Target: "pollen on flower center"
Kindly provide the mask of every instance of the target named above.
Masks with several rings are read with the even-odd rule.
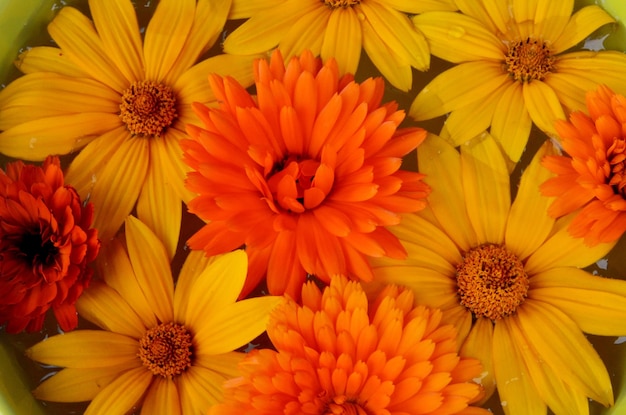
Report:
[[[621,196],[626,198],[626,151],[626,140],[623,138],[616,138],[612,145],[610,147],[607,152],[607,159],[610,166],[609,185],[613,186],[616,194],[620,194]]]
[[[173,322],[162,323],[148,330],[139,342],[139,350],[138,355],[145,366],[152,371],[154,375],[159,375],[165,377],[171,377],[179,375],[184,371],[191,366],[192,348],[192,340],[191,335],[184,326]]]
[[[460,298],[460,303],[471,311],[477,317],[486,317],[494,321],[510,315],[514,313],[519,305],[523,303],[527,295],[529,285],[528,278],[523,265],[517,256],[511,252],[504,246],[492,244],[486,244],[472,249],[466,253],[462,261],[457,267],[456,279],[457,283],[457,291]]]
[[[321,0],[325,5],[332,9],[341,8],[351,7],[360,4],[361,0]]]
[[[553,71],[554,65],[556,59],[545,42],[530,38],[523,40],[509,43],[508,52],[505,61],[506,69],[510,76],[517,81],[524,82],[530,82],[533,80],[541,80],[549,73]]]
[[[171,125],[174,120],[177,116],[175,95],[171,88],[162,84],[150,81],[140,81],[134,83],[124,92],[120,106],[120,118],[126,125],[128,129],[133,135],[151,136],[160,136],[164,129]]]
[[[360,405],[347,399],[345,396],[338,396],[328,403],[323,414],[321,415],[369,415],[369,413]]]

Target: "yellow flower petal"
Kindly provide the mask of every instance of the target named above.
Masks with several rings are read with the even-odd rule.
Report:
[[[50,72],[70,77],[81,78],[85,78],[89,77],[88,73],[75,64],[65,55],[61,49],[54,47],[41,46],[29,49],[19,55],[18,59],[15,63],[16,67],[22,72],[26,74],[40,72]]]
[[[543,131],[553,136],[557,136],[554,126],[554,121],[565,119],[565,114],[557,96],[550,86],[543,82],[538,80],[534,80],[523,84],[523,94],[527,109],[530,116],[534,123]]]
[[[239,364],[247,354],[239,352],[230,352],[225,354],[215,355],[210,355],[196,356],[195,365],[217,373],[227,379],[234,378],[240,376],[240,372],[238,368]]]
[[[434,135],[429,135],[425,141],[421,144],[418,150],[418,164],[421,172],[427,175],[425,180],[433,189],[428,198],[430,205],[442,228],[463,251],[467,251],[472,247],[477,245],[478,240],[467,215],[465,207],[466,206],[461,179],[461,167],[460,156],[457,151],[442,139]]]
[[[174,309],[176,321],[184,321],[187,312],[188,300],[195,287],[195,281],[218,256],[207,256],[203,250],[191,250],[188,254],[181,268],[176,284],[174,295]]]
[[[77,10],[71,7],[63,7],[54,19],[48,26],[49,33],[68,58],[93,78],[121,93],[127,88],[130,83],[108,57],[101,39],[99,38],[91,21]]]
[[[97,330],[78,330],[72,332],[54,336],[38,343],[26,350],[25,354],[33,360],[43,363],[58,366],[76,368],[99,368],[119,365],[128,368],[135,367],[137,362],[138,341],[122,334]]]
[[[518,328],[511,324],[511,318],[506,318],[498,321],[495,325],[493,336],[493,362],[500,401],[506,403],[507,415],[545,414],[547,410],[546,405],[538,394],[530,377],[519,348],[524,346],[518,344],[514,341],[515,337],[512,332]]]
[[[570,266],[583,268],[595,262],[599,259],[603,257],[611,250],[615,243],[604,243],[589,247],[584,242],[584,238],[573,238],[568,232],[567,227],[571,220],[573,215],[557,220],[555,227],[555,231],[526,261],[525,268],[526,272],[531,275],[556,267]]]
[[[85,412],[85,415],[100,415],[121,414],[128,413],[132,408],[141,398],[150,385],[153,379],[153,374],[143,366],[138,368],[128,371],[120,376],[108,385],[93,400]]]
[[[302,27],[299,24],[298,19],[316,9],[322,8],[326,9],[326,6],[316,0],[303,0],[299,1],[283,1],[279,7],[269,7],[256,13],[227,37],[224,42],[223,49],[225,53],[238,54],[242,55],[259,53],[264,52],[276,46],[294,24],[299,25],[302,31]],[[327,13],[332,13],[328,9]]]
[[[12,127],[0,133],[0,153],[10,157],[26,160],[42,160],[51,154],[68,154],[87,144],[97,136],[114,128],[120,124],[119,117],[115,114],[91,113],[79,113],[75,114],[55,116],[31,121]]]
[[[417,30],[405,14],[397,11],[387,5],[377,2],[361,2],[360,9],[373,28],[387,46],[397,54],[402,60],[407,62],[412,66],[421,71],[427,70],[430,65],[430,53],[429,46],[422,32]]]
[[[450,11],[456,11],[457,9],[454,0],[421,0],[418,2],[408,2],[405,0],[385,0],[384,3],[387,7],[411,14],[417,14],[432,11],[441,11],[445,10]]]
[[[167,150],[164,143],[170,138],[166,135],[163,140],[156,140],[151,143],[150,150],[150,163],[145,181],[137,202],[137,217],[152,230],[165,247],[170,261],[176,253],[181,225],[182,213],[182,201],[176,193],[172,183],[168,179],[166,173],[170,166],[167,162],[168,158]],[[183,181],[182,176],[178,180]]]
[[[172,84],[178,81],[181,75],[189,68],[197,62],[198,58],[212,46],[222,33],[231,4],[231,0],[201,0],[197,2],[192,26],[185,43],[174,65],[164,80],[168,84]],[[206,74],[202,79],[206,81]]]
[[[200,271],[187,298],[177,297],[176,310],[176,319],[182,319],[190,327],[197,331],[206,325],[207,316],[220,311],[236,301],[240,294],[245,281],[248,267],[248,260],[246,252],[242,250],[237,250],[217,257],[204,269]],[[181,314],[180,306],[185,302],[186,314]],[[179,277],[192,277],[194,274],[186,274]]]
[[[463,189],[466,201],[466,208],[468,216],[480,243],[504,243],[504,233],[511,203],[510,194],[509,176],[507,166],[500,150],[491,136],[485,133],[485,135],[461,147],[461,174],[463,178]]]
[[[469,16],[463,14],[450,12],[431,12],[413,16],[413,21],[417,28],[422,31],[428,40],[432,54],[447,61],[455,63],[479,60],[492,60],[496,62],[503,60],[506,52],[506,46],[486,27],[479,21]]]
[[[164,0],[159,2],[146,30],[144,42],[144,53],[146,64],[146,79],[158,81],[163,81],[174,66],[187,40],[193,21],[189,17],[195,15],[196,0]]]
[[[222,401],[223,393],[222,385],[227,379],[221,375],[203,367],[196,366],[192,366],[178,378],[178,385],[182,409],[185,414],[203,413],[206,409],[215,404]]]
[[[96,263],[98,275],[102,276],[106,283],[117,291],[132,308],[142,321],[145,328],[150,328],[157,325],[156,317],[145,297],[145,296],[134,275],[131,263],[125,248],[119,239],[115,239],[108,242],[102,246]]]
[[[125,223],[127,249],[135,276],[145,296],[148,303],[160,322],[168,322],[173,320],[173,301],[174,283],[172,277],[168,255],[162,243],[148,227],[135,217],[127,216]]]
[[[323,60],[327,60],[331,58],[336,59],[339,69],[340,74],[351,73],[355,73],[360,59],[362,43],[362,33],[359,20],[353,8],[339,8],[332,11],[329,18],[323,41],[321,47],[320,54]]]
[[[597,83],[588,77],[578,75],[560,71],[561,72],[552,73],[545,79],[545,83],[552,88],[561,103],[568,114],[574,111],[586,111],[586,105],[585,94],[580,91],[590,91],[597,88]],[[572,87],[576,84],[576,88]]]
[[[141,320],[134,311],[116,290],[100,281],[92,281],[88,289],[83,292],[76,305],[80,315],[91,322],[108,331],[122,334],[137,339],[141,338],[145,333],[146,328]]]
[[[95,368],[82,369],[68,368],[61,370],[38,386],[32,392],[36,399],[55,402],[74,402],[89,401],[93,399],[99,392],[124,371],[129,369],[127,364],[120,366],[111,366]],[[137,360],[137,367],[142,364]]]
[[[533,275],[529,297],[555,306],[566,314],[586,333],[609,336],[621,335],[626,332],[626,320],[624,316],[626,312],[626,283],[620,280],[604,278],[592,275],[582,270],[571,267],[555,268]]]
[[[231,19],[239,19],[248,18],[261,10],[273,7],[280,7],[286,0],[234,0],[232,4],[228,18]]]
[[[100,171],[95,172],[91,179],[95,181],[90,197],[95,206],[94,227],[98,229],[100,240],[106,240],[114,236],[135,205],[138,196],[144,183],[149,165],[149,142],[141,137],[133,137],[123,141]]]
[[[506,89],[502,92],[499,100],[496,105],[490,131],[492,135],[500,144],[502,148],[511,161],[518,162],[527,144],[531,129],[532,123],[530,116],[526,108],[523,96],[522,85],[518,82],[514,82],[507,85]]]
[[[540,33],[542,38],[547,41],[553,41],[562,35],[571,17],[574,5],[573,0],[567,0],[563,1],[538,1],[536,7],[534,18],[534,29],[535,33]],[[561,50],[555,50],[554,53],[559,53]],[[517,22],[523,22],[519,20]]]
[[[489,62],[479,61],[459,64],[438,75],[425,87],[419,93],[411,105],[409,113],[415,120],[420,121],[433,118],[463,107],[467,105],[474,105],[493,93],[503,84],[510,81],[509,77],[503,73],[500,62]]]
[[[115,62],[118,69],[130,83],[143,79],[145,63],[143,59],[142,44],[136,14],[132,3],[126,0],[91,0],[88,5],[98,34],[102,42],[102,46],[108,56]]]
[[[308,49],[316,56],[320,54],[327,26],[331,15],[326,8],[317,8],[312,10],[298,19],[297,24],[292,25],[288,32],[282,38],[278,46],[286,62],[293,57],[301,54],[304,50]]]
[[[593,32],[600,27],[606,24],[616,21],[598,5],[591,5],[582,8],[572,15],[566,26],[558,38],[550,37],[546,35],[545,39],[553,39],[551,46],[554,50],[554,53],[560,53],[574,46],[585,39]],[[545,2],[556,5],[562,2]],[[550,26],[549,22],[546,22],[546,30]]]
[[[552,155],[556,153],[554,147],[550,142],[546,142],[538,151],[522,175],[516,197],[511,207],[506,230],[505,241],[506,246],[514,252],[522,261],[538,249],[548,236],[553,227],[554,219],[547,215],[547,208],[552,199],[542,195],[539,190],[539,185],[552,176],[551,172],[543,167],[540,163],[542,158],[547,155]]]
[[[536,350],[539,357],[544,361],[567,383],[583,392],[588,396],[606,406],[613,404],[613,397],[610,379],[604,364],[591,344],[586,338],[576,324],[562,312],[549,304],[533,300],[527,299],[523,305],[517,309],[520,324],[524,337],[528,339],[529,344]]]
[[[462,13],[473,17],[479,21],[493,33],[506,33],[511,29],[512,17],[510,9],[511,5],[498,0],[485,0],[481,1],[469,0],[456,0],[455,3]]]
[[[155,376],[150,386],[142,404],[142,413],[151,414],[157,414],[165,411],[168,415],[178,415],[182,413],[180,399],[177,386],[174,380],[170,378],[166,378],[159,376]]]
[[[482,318],[477,319],[468,335],[463,342],[460,351],[461,356],[473,357],[479,359],[483,367],[483,371],[481,374],[479,384],[483,386],[485,393],[482,402],[486,401],[495,391],[496,387],[495,374],[493,366],[493,324],[490,319]]]
[[[196,352],[198,356],[222,354],[232,351],[248,343],[264,331],[268,320],[269,312],[281,302],[284,298],[275,296],[266,296],[242,300],[228,305],[219,310],[207,315],[201,323],[194,339],[197,344]]]

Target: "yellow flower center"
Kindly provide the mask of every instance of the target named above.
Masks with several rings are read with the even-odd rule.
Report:
[[[528,278],[523,265],[517,256],[501,245],[486,244],[472,249],[466,253],[461,264],[457,265],[457,271],[456,275],[458,294],[460,298],[460,303],[468,309],[477,317],[485,317],[495,321],[514,313],[519,305],[523,303],[527,295],[529,285]]]
[[[510,43],[508,49],[508,53],[505,60],[506,70],[516,81],[525,82],[529,82],[533,80],[541,80],[549,73],[553,71],[553,67],[556,59],[552,54],[545,42],[534,39],[528,38],[527,39]]]
[[[351,7],[360,4],[361,0],[321,0],[325,5],[332,9],[341,8]]]
[[[161,135],[164,129],[170,126],[177,116],[175,95],[171,88],[162,84],[150,81],[140,81],[134,83],[124,92],[120,106],[120,118],[126,125],[131,134],[145,136],[153,136],[157,137]]]
[[[152,371],[153,375],[159,375],[165,377],[171,377],[179,375],[184,371],[191,366],[192,348],[192,339],[190,334],[184,326],[172,322],[167,323],[162,323],[148,330],[139,342],[139,351],[138,355],[145,366]]]
[[[609,184],[614,187],[616,194],[620,194],[621,196],[626,198],[626,188],[625,190],[626,182],[626,140],[623,138],[617,138],[610,147],[607,152],[607,157],[610,167]]]
[[[370,415],[362,406],[357,403],[350,401],[344,396],[336,396],[332,401],[328,403],[324,412],[323,415]]]

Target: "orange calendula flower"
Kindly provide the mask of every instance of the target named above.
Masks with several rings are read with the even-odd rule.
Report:
[[[185,136],[185,124],[197,121],[191,108],[191,102],[209,103],[215,99],[206,81],[208,72],[226,73],[247,84],[252,83],[251,63],[255,56],[219,55],[197,62],[221,35],[232,0],[160,0],[147,26],[140,28],[133,2],[129,0],[88,0],[90,18],[73,7],[63,7],[47,27],[56,47],[43,46],[27,49],[15,64],[25,75],[18,78],[0,92],[0,138],[0,152],[19,159],[42,160],[49,154],[66,154],[80,151],[67,168],[66,176],[83,198],[89,197],[96,207],[94,221],[103,242],[112,238],[135,207],[137,216],[152,228],[166,244],[169,254],[173,256],[178,242],[183,206],[193,195],[185,189],[183,184],[187,168],[181,160],[181,151],[178,141]]]
[[[93,218],[93,207],[91,203],[83,204],[74,188],[64,184],[64,177],[58,157],[48,157],[41,166],[27,165],[20,161],[9,163],[5,172],[0,169],[0,324],[6,324],[6,332],[15,333],[25,330],[30,332],[41,330],[47,310],[52,309],[62,330],[67,331],[74,329],[77,324],[76,302],[91,280],[92,270],[86,265],[96,258],[100,246],[95,229],[90,228]]]
[[[126,414],[141,406],[141,414],[203,414],[222,398],[221,383],[238,375],[237,366],[245,354],[233,350],[246,345],[265,330],[270,310],[284,300],[280,297],[266,296],[236,301],[246,277],[247,256],[240,250],[209,259],[200,251],[191,252],[184,262],[175,287],[168,255],[163,244],[147,226],[134,217],[128,217],[125,223],[125,243],[116,238],[104,246],[97,262],[98,270],[104,281],[96,280],[80,299],[77,306],[82,316],[104,330],[79,330],[48,338],[27,349],[26,355],[36,361],[63,368],[39,385],[32,393],[38,399],[56,402],[90,402],[85,414]]]
[[[269,291],[274,294],[287,293],[297,298],[307,273],[324,277],[339,273],[371,280],[372,273],[366,258],[370,256],[404,257],[407,253],[385,226],[399,223],[399,212],[413,212],[424,207],[424,198],[429,190],[418,173],[400,170],[402,157],[423,141],[427,133],[419,128],[397,129],[405,115],[394,102],[381,105],[384,87],[383,80],[370,78],[359,85],[350,74],[340,77],[336,63],[332,59],[323,64],[308,51],[285,66],[280,52],[275,51],[270,61],[258,60],[255,65],[256,99],[231,77],[210,76],[210,83],[220,103],[219,108],[194,106],[205,127],[187,126],[192,140],[183,140],[184,159],[194,171],[188,175],[187,188],[199,195],[189,203],[189,211],[210,222],[188,240],[192,249],[203,249],[210,255],[226,252],[244,245],[250,257],[250,268],[244,295],[257,285],[266,273]]]
[[[468,406],[482,395],[481,387],[471,380],[478,377],[482,369],[478,360],[459,356],[454,326],[441,324],[441,311],[420,306],[415,307],[412,291],[392,285],[385,287],[373,302],[369,302],[359,282],[336,275],[322,293],[312,281],[302,287],[302,306],[292,301],[283,303],[271,313],[267,331],[276,351],[268,349],[253,350],[239,365],[242,376],[224,383],[224,403],[211,408],[210,415],[248,414],[253,415],[293,414],[304,415],[344,414],[422,414],[426,415],[489,414],[487,410]]]
[[[580,209],[568,228],[573,237],[583,237],[588,245],[616,241],[626,230],[626,98],[614,92],[606,86],[599,86],[598,90],[587,93],[588,116],[580,111],[572,113],[569,121],[559,120],[555,126],[560,138],[561,145],[567,155],[545,156],[542,164],[557,175],[541,185],[541,190],[545,195],[557,197],[547,212],[556,218]]]

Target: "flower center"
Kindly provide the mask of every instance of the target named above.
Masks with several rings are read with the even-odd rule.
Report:
[[[192,346],[192,342],[191,335],[184,326],[173,322],[162,323],[148,330],[139,342],[139,351],[138,355],[146,367],[152,371],[154,375],[159,375],[165,377],[170,377],[179,375],[184,371],[191,366]]]
[[[508,51],[505,61],[507,71],[516,81],[525,82],[529,82],[533,80],[541,80],[549,73],[553,71],[556,59],[552,54],[545,42],[534,39],[528,38],[521,41],[516,41],[509,44]]]
[[[610,147],[607,152],[607,157],[610,167],[609,184],[614,187],[616,194],[619,194],[626,199],[626,173],[625,169],[626,165],[626,140],[623,138],[617,138]]]
[[[58,249],[55,245],[53,241],[48,238],[44,239],[40,233],[27,233],[23,235],[18,247],[25,257],[25,260],[34,267],[41,266],[48,266],[53,264],[58,253]]]
[[[361,0],[321,0],[325,5],[332,9],[341,8],[351,7],[360,4]]]
[[[324,412],[322,415],[368,415],[368,413],[362,406],[357,403],[352,401],[348,401],[345,396],[338,396],[328,403]]]
[[[174,119],[177,117],[175,96],[171,88],[162,84],[150,81],[140,81],[134,83],[124,92],[120,106],[120,118],[126,125],[131,134],[145,136],[153,136],[157,137],[161,135],[164,129],[171,125]]]
[[[494,321],[510,315],[514,313],[519,305],[523,303],[527,295],[529,284],[527,275],[521,262],[518,257],[503,246],[492,244],[486,244],[472,249],[466,253],[461,264],[457,265],[457,271],[456,275],[458,292],[460,303],[471,311],[477,317],[486,317]]]

